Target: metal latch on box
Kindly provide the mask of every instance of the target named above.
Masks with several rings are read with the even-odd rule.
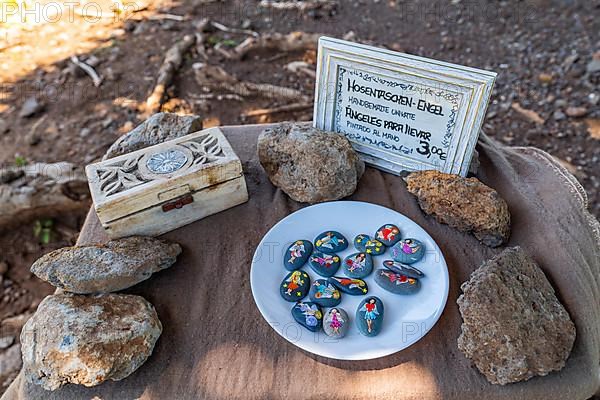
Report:
[[[194,201],[193,197],[191,193],[191,188],[187,184],[177,188],[171,189],[158,195],[159,201],[169,201],[162,205],[163,212],[168,212],[175,209],[180,209],[184,206],[193,202]]]

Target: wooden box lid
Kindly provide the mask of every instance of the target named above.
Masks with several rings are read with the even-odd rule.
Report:
[[[166,142],[87,166],[86,172],[95,208],[100,220],[105,224],[123,217],[214,185],[238,178],[243,174],[240,160],[219,128],[215,127],[197,132]]]

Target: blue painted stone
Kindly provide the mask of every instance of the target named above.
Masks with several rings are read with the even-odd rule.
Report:
[[[397,243],[400,239],[400,229],[396,225],[392,224],[385,224],[379,228],[375,234],[375,238],[384,244],[385,246],[390,247]]]
[[[308,294],[310,287],[310,276],[304,271],[297,270],[291,272],[285,277],[280,285],[280,293],[283,299],[287,301],[294,302],[301,300]]]
[[[341,294],[339,290],[329,282],[324,279],[317,279],[311,286],[309,293],[310,300],[318,304],[323,307],[334,307],[340,304],[341,300]]]
[[[411,264],[416,262],[422,259],[425,253],[425,248],[421,241],[414,239],[408,238],[400,241],[395,245],[391,249],[392,258],[396,261],[406,264]]]
[[[378,297],[370,296],[363,300],[359,305],[356,312],[356,324],[361,334],[370,337],[376,336],[381,331],[384,315],[384,306],[382,302]]]
[[[317,236],[315,240],[315,249],[327,254],[334,254],[341,251],[345,250],[348,246],[348,240],[340,233],[336,231],[326,231]]]
[[[392,293],[399,294],[412,294],[418,291],[421,287],[419,279],[412,278],[402,274],[397,274],[388,269],[377,269],[375,276],[375,282],[384,289]]]
[[[378,240],[373,238],[368,235],[364,234],[360,234],[355,237],[354,242],[354,247],[360,252],[364,252],[374,256],[383,254],[387,250],[383,243]]]
[[[404,264],[390,260],[383,261],[383,266],[388,269],[397,274],[401,274],[410,277],[419,279],[425,276],[423,272],[416,268],[409,265]]]
[[[368,291],[368,287],[365,281],[360,279],[343,277],[334,277],[336,276],[330,278],[327,280],[344,293],[351,295],[365,295]]]
[[[329,336],[333,338],[343,338],[347,333],[349,329],[350,323],[349,318],[347,314],[343,308],[335,307],[328,310],[325,314],[323,320],[323,329],[325,333]]]
[[[319,305],[312,302],[299,302],[292,308],[291,313],[294,319],[301,325],[313,332],[317,332],[321,328],[322,324],[323,315],[321,309]]]
[[[333,254],[326,254],[319,251],[315,251],[309,258],[309,263],[312,269],[318,274],[325,277],[329,277],[334,275],[338,270],[341,263],[339,255]]]
[[[286,251],[283,260],[283,264],[285,268],[291,271],[299,269],[307,262],[313,250],[313,246],[311,242],[306,240],[297,240],[290,245]]]
[[[344,259],[343,266],[346,275],[352,278],[363,278],[367,276],[372,272],[373,268],[373,263],[371,255],[364,252],[357,252],[359,253],[354,253],[348,256]]]

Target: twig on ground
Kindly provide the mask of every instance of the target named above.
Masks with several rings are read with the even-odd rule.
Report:
[[[206,60],[208,59],[204,45],[205,45],[205,38],[206,40],[205,34],[208,29],[210,25],[210,19],[205,18],[196,23],[196,28],[197,32],[195,34],[196,46],[196,50],[199,55]]]
[[[242,58],[251,52],[258,50],[268,50],[281,52],[285,52],[316,49],[319,38],[322,34],[299,32],[294,32],[287,34],[278,33],[261,35],[258,37],[250,37],[234,48],[234,53],[237,58]]]
[[[71,62],[83,70],[92,80],[94,87],[98,87],[102,84],[103,78],[98,75],[94,68],[84,62],[80,61],[77,56],[74,55],[70,57]]]
[[[278,99],[308,101],[307,96],[303,95],[299,90],[270,84],[241,81],[218,66],[196,63],[193,67],[195,70],[195,77],[200,86],[207,87],[213,91],[221,89],[238,95],[243,97],[256,96]]]
[[[243,34],[255,37],[259,37],[260,36],[257,32],[250,30],[245,29],[231,28],[217,22],[212,21],[211,24],[213,27],[219,30],[230,33]]]
[[[172,14],[168,14],[164,13],[165,14],[157,14],[149,16],[148,19],[153,20],[162,20],[167,19],[175,21],[181,22],[186,20],[186,17],[184,16]]]
[[[316,73],[309,63],[302,61],[295,61],[287,64],[285,68],[290,71],[294,73],[302,73],[312,78],[316,78]]]
[[[312,103],[295,103],[287,105],[281,106],[268,109],[259,109],[246,112],[241,115],[243,117],[257,117],[266,115],[270,115],[278,113],[288,112],[301,111],[309,109],[315,105]]]
[[[148,116],[159,111],[164,101],[164,95],[173,78],[175,73],[180,67],[183,61],[183,56],[189,49],[195,43],[196,39],[194,35],[185,35],[182,39],[174,45],[166,52],[164,60],[159,70],[155,86],[151,94],[146,101],[143,113],[144,116]]]
[[[328,9],[332,9],[338,6],[338,2],[333,0],[316,0],[294,1],[281,1],[263,0],[258,4],[262,7],[266,8],[270,8],[280,10],[297,10],[303,12],[309,10],[324,8]]]

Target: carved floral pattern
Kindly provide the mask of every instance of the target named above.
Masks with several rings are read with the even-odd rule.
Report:
[[[207,133],[206,135],[194,138],[186,142],[182,142],[177,144],[174,149],[168,150],[151,157],[148,161],[153,160],[153,165],[157,168],[147,168],[152,173],[156,173],[157,175],[177,172],[181,173],[195,167],[205,165],[216,161],[220,158],[226,157],[217,137]],[[107,197],[151,181],[153,180],[143,176],[140,172],[140,162],[145,155],[139,154],[134,156],[110,165],[104,165],[98,168],[97,171],[100,182],[100,191]],[[181,159],[175,159],[167,155],[182,152],[176,148],[180,146],[186,148],[192,153],[193,157],[192,162],[185,166],[181,164]]]

